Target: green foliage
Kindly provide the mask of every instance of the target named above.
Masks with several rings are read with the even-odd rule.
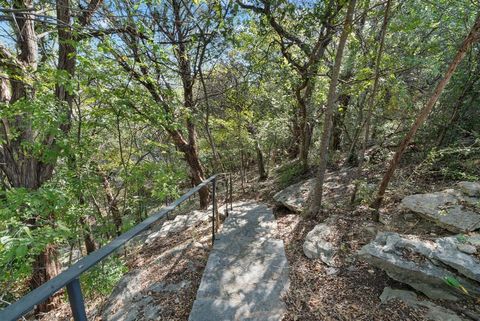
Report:
[[[123,275],[129,270],[122,259],[117,257],[111,257],[101,262],[101,263],[82,275],[80,279],[84,294],[87,299],[92,299],[98,296],[106,296],[110,294]]]
[[[480,148],[478,144],[467,147],[450,147],[439,149],[432,149],[428,154],[424,162],[417,168],[416,172],[426,172],[430,174],[444,179],[455,180],[469,180],[474,181],[480,179],[480,167],[477,160],[480,159]]]
[[[359,203],[365,205],[369,204],[374,200],[375,196],[375,191],[377,187],[375,184],[368,183],[368,181],[364,179],[359,179],[354,182],[354,183],[358,184],[358,187],[355,200]]]
[[[0,286],[8,288],[14,283],[28,278],[31,273],[31,266],[36,256],[44,250],[48,244],[60,244],[74,235],[69,223],[73,222],[68,195],[47,185],[35,191],[29,191],[23,188],[11,189],[3,192],[0,198],[0,271]]]
[[[305,174],[302,166],[300,162],[294,161],[296,162],[291,162],[284,165],[276,169],[277,174],[278,178],[278,186],[280,190],[299,181]]]

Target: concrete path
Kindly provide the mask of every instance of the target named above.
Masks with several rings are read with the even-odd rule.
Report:
[[[235,320],[250,321],[281,321],[285,312],[285,305],[281,297],[289,287],[288,274],[288,266],[283,241],[274,237],[277,226],[272,212],[267,206],[250,201],[234,204],[234,209],[224,222],[222,230],[218,235],[211,252],[188,321],[231,321]]]

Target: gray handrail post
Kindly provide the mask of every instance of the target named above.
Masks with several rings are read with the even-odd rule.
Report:
[[[87,319],[84,302],[80,283],[78,278],[76,278],[66,285],[69,300],[74,320],[77,321],[87,321]]]
[[[216,179],[215,177],[212,181],[212,245],[213,245],[215,238],[215,223],[216,205]]]

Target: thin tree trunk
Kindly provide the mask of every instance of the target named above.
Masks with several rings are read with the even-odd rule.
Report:
[[[385,37],[388,25],[389,19],[389,14],[392,2],[392,0],[387,0],[386,4],[380,36],[380,42],[375,62],[374,81],[372,92],[368,101],[367,113],[365,121],[365,129],[363,139],[363,141],[359,155],[359,171],[360,173],[364,162],[365,153],[370,137],[370,132],[371,120],[373,112],[375,105],[376,96],[378,91],[380,74],[380,70],[381,60],[383,53]]]
[[[210,128],[209,124],[210,116],[210,106],[207,89],[202,69],[200,64],[199,69],[199,74],[202,87],[204,93],[206,110],[205,123],[205,127],[207,138],[212,150],[212,154],[214,159],[215,165],[220,167],[223,172],[226,171],[222,161],[215,144]]]
[[[264,158],[259,142],[256,139],[255,146],[257,157],[257,165],[259,177],[259,181],[263,181],[267,179],[268,177],[267,170],[266,172]]]
[[[97,247],[91,228],[90,224],[88,222],[88,218],[82,217],[81,217],[80,221],[83,227],[84,238],[84,242],[86,250],[87,255],[93,252],[97,249]]]
[[[121,235],[122,225],[122,218],[118,207],[118,203],[115,197],[113,192],[108,178],[105,173],[101,172],[102,182],[107,200],[108,208],[109,211],[112,216],[112,220],[115,226],[116,235],[118,236]]]
[[[333,113],[336,100],[336,94],[337,84],[345,46],[351,27],[356,0],[350,0],[348,7],[343,29],[339,42],[335,58],[335,61],[332,72],[332,76],[329,88],[324,124],[321,140],[320,153],[320,162],[314,187],[309,196],[308,203],[307,201],[308,206],[306,214],[308,216],[315,216],[319,213],[321,206],[323,190],[323,186],[328,159],[328,153],[332,124]]]
[[[384,197],[385,192],[405,150],[419,128],[425,121],[435,105],[442,92],[450,80],[456,69],[465,56],[467,51],[473,44],[479,40],[480,36],[480,15],[478,15],[475,23],[467,36],[463,42],[446,72],[442,80],[438,84],[429,100],[418,115],[413,125],[400,144],[390,163],[388,168],[380,184],[376,198],[371,206],[376,209],[380,208]]]
[[[299,125],[299,135],[300,133],[299,142],[299,158],[304,172],[307,172],[309,167],[308,160],[311,138],[311,131],[310,129],[311,125],[309,121],[309,106],[311,102],[314,85],[313,76],[306,74],[302,85],[297,88],[296,92],[296,96],[299,107],[299,114],[300,118]]]
[[[389,14],[392,3],[392,0],[387,0],[380,34],[380,41],[378,50],[375,61],[374,82],[372,92],[368,101],[367,112],[365,123],[365,128],[363,140],[359,154],[358,161],[358,167],[355,176],[356,181],[354,189],[350,200],[350,204],[354,203],[360,182],[357,180],[361,177],[365,158],[365,154],[370,136],[370,132],[371,120],[375,104],[378,89],[379,85],[380,71],[381,59],[383,54],[384,42],[389,20]]]

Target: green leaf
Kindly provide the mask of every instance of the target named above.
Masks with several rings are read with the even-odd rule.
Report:
[[[15,253],[17,258],[22,258],[27,254],[28,250],[27,246],[23,245],[21,245],[17,247]]]

